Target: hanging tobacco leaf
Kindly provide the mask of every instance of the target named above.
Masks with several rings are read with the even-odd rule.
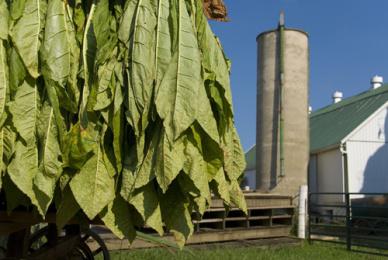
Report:
[[[127,237],[131,242],[136,236],[138,227],[146,225],[162,235],[165,227],[174,234],[181,247],[193,232],[192,211],[202,215],[211,203],[213,193],[224,201],[226,205],[247,208],[238,182],[245,167],[243,152],[234,124],[229,75],[230,66],[217,39],[213,34],[206,18],[225,19],[226,12],[222,1],[206,1],[182,0],[132,0],[112,1],[16,0],[0,2],[0,159],[0,189],[7,194],[9,211],[22,204],[44,216],[51,207],[55,209],[58,227],[62,227],[72,219],[100,219],[120,238]]]

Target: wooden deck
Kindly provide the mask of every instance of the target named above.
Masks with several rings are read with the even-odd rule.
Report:
[[[261,194],[255,193],[245,193],[248,210],[248,215],[246,215],[240,210],[236,208],[232,208],[226,211],[221,200],[213,200],[211,208],[206,211],[202,219],[198,219],[193,214],[193,221],[195,229],[194,235],[187,241],[187,244],[195,244],[212,243],[230,241],[264,238],[286,237],[290,234],[294,212],[294,207],[292,204],[292,198],[287,196]],[[120,240],[108,231],[103,229],[103,227],[96,227],[102,237],[107,245],[109,250],[115,250],[133,248],[142,248],[153,247],[156,245],[139,240],[135,240],[130,246],[127,240]],[[173,241],[172,235],[166,235],[165,238]]]

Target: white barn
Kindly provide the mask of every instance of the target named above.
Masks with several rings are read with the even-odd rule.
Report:
[[[346,192],[379,193],[388,192],[388,112],[388,86],[383,86],[360,94],[331,105],[316,111],[310,116],[310,152],[309,175],[309,192]],[[343,202],[344,196],[320,196],[311,198],[317,202],[327,204],[334,204]]]

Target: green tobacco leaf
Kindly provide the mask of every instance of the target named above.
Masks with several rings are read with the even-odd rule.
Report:
[[[114,66],[117,62],[116,58],[117,42],[116,26],[110,8],[108,0],[101,0],[96,2],[96,7],[91,21],[90,34],[93,38],[94,43],[90,41],[90,36],[87,42],[93,44],[89,44],[88,49],[89,53],[93,52],[94,60],[88,60],[90,72],[89,84],[90,92],[88,97],[87,110],[90,111],[102,109],[100,103],[98,108],[96,109],[96,104],[101,101],[102,96],[98,96],[106,86],[113,86],[110,84],[106,84],[102,87],[101,84],[112,79],[112,73],[114,69]],[[114,90],[110,94],[108,101],[112,101]],[[94,46],[95,50],[90,51]]]
[[[31,206],[30,199],[13,183],[8,174],[6,174],[3,179],[3,190],[6,196],[6,202],[7,212],[8,214],[12,212],[13,210],[19,206]]]
[[[67,134],[65,138],[65,145],[63,153],[65,157],[64,159],[65,163],[65,166],[75,169],[81,169],[85,163],[93,154],[93,150],[96,145],[95,134],[94,129],[90,126],[86,129],[82,129],[79,123],[75,124]]]
[[[12,40],[30,75],[36,79],[39,75],[39,61],[38,56],[41,43],[40,39],[41,31],[44,26],[44,22],[46,9],[46,2],[41,0],[25,0],[24,8],[21,17],[15,23],[11,31],[11,36]]]
[[[69,30],[67,20],[67,12],[65,3],[60,0],[49,1],[47,12],[47,16],[44,37],[41,50],[41,58],[43,65],[42,72],[45,80],[45,84],[53,113],[55,116],[56,131],[58,132],[58,138],[61,145],[63,144],[64,134],[66,127],[60,111],[60,106],[64,107],[68,110],[76,110],[72,106],[74,99],[73,95],[67,93],[66,87],[71,71],[71,50],[71,41],[69,37]]]
[[[211,182],[211,187],[214,192],[226,203],[224,204],[230,205],[231,201],[229,190],[229,184],[225,178],[225,174],[222,167],[219,170]]]
[[[223,89],[224,93],[224,99],[228,102],[230,111],[233,111],[232,106],[232,99],[230,85],[229,70],[229,66],[224,54],[221,46],[219,42],[214,35],[207,20],[207,19],[202,11],[196,11],[195,14],[195,24],[196,28],[199,47],[202,53],[202,63],[204,68],[205,74],[205,79],[212,79],[213,76],[220,85]],[[196,1],[196,10],[202,10],[202,1]]]
[[[241,209],[246,215],[247,213],[247,207],[245,198],[243,193],[238,182],[236,181],[232,181],[230,184],[229,190],[231,201],[234,205]]]
[[[136,238],[156,245],[160,245],[182,250],[178,245],[166,239],[159,238],[153,235],[152,235],[137,231],[136,234]],[[183,249],[183,251],[190,252],[192,255],[191,251],[190,251],[186,248],[187,249]]]
[[[192,235],[193,231],[193,224],[191,220],[191,209],[189,209],[189,203],[186,199],[183,192],[180,189],[176,182],[169,189],[166,194],[161,197],[161,206],[163,219],[167,227],[174,235],[178,245],[182,248],[188,237]]]
[[[9,71],[6,53],[6,49],[3,41],[1,39],[0,41],[0,118],[2,117],[5,110],[5,107],[7,92],[9,92]]]
[[[133,39],[132,41],[130,61],[131,63],[131,86],[133,90],[137,104],[142,110],[142,116],[147,118],[147,113],[149,109],[153,87],[154,72],[153,70],[155,59],[155,48],[154,44],[156,23],[155,10],[155,0],[149,1],[138,1],[134,23]]]
[[[17,89],[24,81],[27,75],[27,72],[21,59],[19,55],[16,50],[13,47],[9,52],[9,84],[11,92],[11,97],[13,96]]]
[[[3,177],[5,172],[5,165],[3,160],[4,152],[4,131],[2,128],[0,131],[0,192],[2,188]]]
[[[224,168],[226,173],[228,177],[231,181],[236,181],[243,173],[246,167],[245,156],[238,136],[237,131],[231,122],[226,132],[222,139],[222,148],[224,152]]]
[[[96,110],[102,110],[106,108],[113,102],[115,91],[115,83],[114,70],[117,63],[115,59],[111,59],[105,64],[99,67],[98,73],[98,77],[99,81],[97,86],[98,90],[96,101],[93,109]]]
[[[117,38],[116,26],[115,21],[110,8],[110,0],[99,0],[97,3],[96,10],[94,14],[92,22],[93,24],[93,29],[95,34],[97,47],[96,52],[96,64],[98,65],[106,63],[110,59],[115,56],[112,52],[116,48],[118,39]]]
[[[166,72],[173,55],[173,45],[172,38],[174,34],[174,29],[176,30],[177,25],[171,25],[172,21],[172,17],[170,11],[170,0],[158,0],[157,22],[156,35],[156,50],[155,59],[156,57],[155,66],[155,76],[156,80],[155,93],[157,93],[160,84]]]
[[[37,147],[33,144],[29,143],[25,146],[21,140],[17,140],[15,144],[15,153],[14,157],[8,166],[7,172],[9,176],[12,181],[18,188],[22,192],[31,200],[31,203],[37,207],[41,215],[43,215],[44,211],[38,202],[35,192],[33,188],[33,181],[35,177],[38,173],[38,154]]]
[[[15,100],[10,103],[9,107],[12,117],[12,122],[21,138],[29,145],[35,146],[36,137],[36,133],[37,119],[39,114],[40,106],[40,100],[39,93],[37,87],[36,82],[31,80],[27,81],[24,81],[22,85],[18,89],[15,96]]]
[[[3,0],[3,1],[0,2],[0,39],[6,40],[8,37],[8,29],[9,17],[9,13],[8,9],[7,2]]]
[[[15,145],[16,137],[16,133],[12,130],[10,125],[9,122],[5,122],[8,123],[2,128],[3,134],[3,160],[6,165],[8,165],[15,151]]]
[[[67,38],[68,38],[70,50],[70,74],[68,80],[68,85],[67,92],[72,99],[71,108],[73,110],[69,110],[73,113],[78,113],[78,107],[80,96],[80,92],[78,84],[78,76],[80,65],[80,48],[77,41],[76,35],[76,31],[75,26],[73,22],[75,18],[72,14],[71,15],[72,11],[69,5],[65,5],[66,11],[65,19],[66,19]]]
[[[129,67],[128,94],[128,115],[131,119],[132,126],[136,134],[137,158],[141,162],[144,156],[143,151],[145,143],[145,130],[150,122],[149,117],[150,110],[153,105],[154,80],[155,46],[156,10],[156,5],[155,0],[147,1],[139,0],[136,8],[136,12],[134,17],[133,32],[130,44]],[[132,107],[137,107],[133,112],[131,109]]]
[[[201,59],[200,52],[198,48],[198,44],[191,20],[188,14],[184,0],[178,0],[173,7],[177,10],[177,35],[175,52],[170,62],[165,75],[161,82],[157,92],[155,102],[158,113],[163,120],[167,133],[168,138],[170,142],[175,141],[194,121],[197,117],[199,102],[198,98],[199,88],[203,85],[203,81],[201,77]]]
[[[44,211],[39,204],[34,191],[33,190],[33,181],[38,172],[38,154],[36,132],[37,120],[39,115],[40,103],[39,93],[35,82],[25,81],[18,89],[15,96],[15,101],[10,103],[9,107],[12,117],[12,122],[16,129],[22,139],[17,141],[15,145],[15,155],[8,167],[8,174],[17,187],[29,197],[31,201],[38,209],[42,215]]]
[[[15,20],[19,19],[22,14],[23,14],[24,8],[24,7],[26,0],[16,0],[12,1],[8,1],[10,2],[10,14],[12,19]],[[4,2],[6,2],[5,0]]]
[[[163,228],[161,214],[161,210],[157,195],[153,183],[150,183],[135,192],[128,202],[135,207],[135,208],[142,217],[146,225],[152,228],[160,234],[158,235],[163,235]]]
[[[78,40],[79,45],[82,45],[83,40],[85,23],[86,19],[86,15],[83,9],[83,5],[82,0],[75,0],[74,3],[74,7],[72,10],[72,14],[71,16],[74,24],[76,36],[77,42]]]
[[[39,171],[34,180],[34,186],[40,194],[38,200],[45,213],[53,198],[56,184],[56,183],[62,173],[62,156],[59,141],[59,135],[54,116],[54,111],[49,104],[45,102],[40,113],[38,124],[38,135],[40,142],[40,158]]]
[[[131,243],[135,239],[136,235],[136,231],[132,219],[132,213],[129,208],[129,204],[120,196],[116,194],[116,198],[100,213],[100,219],[104,222],[105,226],[109,228],[118,238],[122,239],[127,238]]]
[[[63,227],[79,212],[80,208],[80,207],[76,201],[71,190],[69,186],[66,186],[62,192],[62,196],[61,201],[59,205],[57,205],[56,219],[56,223],[59,230]]]
[[[67,12],[65,7],[65,3],[61,0],[50,0],[48,3],[45,29],[44,34],[44,39],[41,50],[43,59],[45,63],[46,73],[45,77],[47,77],[58,82],[62,86],[66,83],[70,73],[70,44],[67,31],[68,29],[66,20]]]
[[[198,192],[197,196],[200,196],[206,198],[207,202],[210,203],[211,199],[210,191],[209,186],[209,177],[203,172],[206,172],[207,165],[204,160],[198,148],[193,145],[189,140],[186,144],[185,151],[186,159],[184,167],[184,171],[190,178]]]
[[[83,70],[84,84],[83,88],[79,114],[80,122],[82,128],[87,128],[88,122],[87,110],[88,102],[90,95],[92,85],[95,66],[96,50],[97,44],[93,26],[92,22],[96,8],[96,0],[93,0],[90,9],[86,23],[85,28],[82,47],[82,56]]]
[[[224,157],[223,151],[218,143],[211,139],[198,124],[194,124],[191,128],[192,135],[188,135],[188,138],[192,144],[196,146],[200,152],[206,164],[205,172],[207,173],[209,180],[213,179],[218,172],[221,167],[223,167],[223,155]]]
[[[163,129],[161,138],[158,145],[155,169],[155,175],[158,183],[160,187],[165,194],[169,186],[178,175],[183,168],[185,158],[182,155],[184,151],[184,145],[183,138],[181,138],[175,142],[171,146],[166,133]]]
[[[161,137],[161,133],[160,128],[156,127],[148,149],[145,156],[144,160],[139,165],[136,169],[130,169],[130,165],[124,165],[122,186],[121,189],[121,195],[129,201],[135,189],[138,189],[150,183],[155,177],[155,167],[156,167],[159,154],[158,151],[158,144]]]
[[[110,173],[107,170],[103,160],[101,148],[99,144],[94,155],[84,164],[79,173],[75,175],[71,181],[70,186],[76,200],[89,219],[94,219],[102,210],[105,207],[115,198],[115,185],[114,180]]]
[[[122,103],[123,105],[123,100],[122,87],[120,82],[116,79],[115,93],[113,109],[113,118],[111,123],[111,127],[113,134],[113,148],[115,157],[116,165],[117,172],[121,173],[123,166],[122,168],[123,149],[124,129],[123,110]]]
[[[220,141],[220,138],[217,127],[217,123],[212,110],[210,102],[207,96],[207,95],[204,84],[199,88],[198,95],[198,100],[201,100],[201,105],[199,105],[198,111],[197,120],[200,125],[204,130],[209,137],[213,139],[213,141],[217,143],[217,145]]]
[[[126,1],[124,10],[118,31],[118,37],[120,41],[125,45],[123,46],[127,46],[129,45],[130,37],[132,33],[134,28],[133,25],[133,20],[135,16],[136,10],[137,12],[137,7],[139,0],[130,0]]]
[[[74,65],[72,61],[75,49],[76,49],[73,45],[75,44],[74,33],[72,28],[68,20],[68,13],[66,7],[66,3],[60,0],[51,0],[48,5],[46,23],[43,41],[41,51],[41,58],[43,65],[42,72],[45,79],[48,90],[51,103],[54,109],[58,124],[61,124],[59,108],[60,106],[65,108],[66,110],[76,112],[78,90],[74,89],[73,84],[69,84],[69,89],[66,84],[72,80],[71,76]],[[58,99],[62,100],[59,104]]]

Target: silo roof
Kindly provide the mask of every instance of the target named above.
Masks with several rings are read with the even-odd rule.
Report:
[[[310,116],[310,153],[315,153],[335,146],[340,145],[341,141],[378,109],[388,101],[388,85],[385,85],[379,88],[367,91],[343,100],[339,102],[325,107],[313,112]]]

